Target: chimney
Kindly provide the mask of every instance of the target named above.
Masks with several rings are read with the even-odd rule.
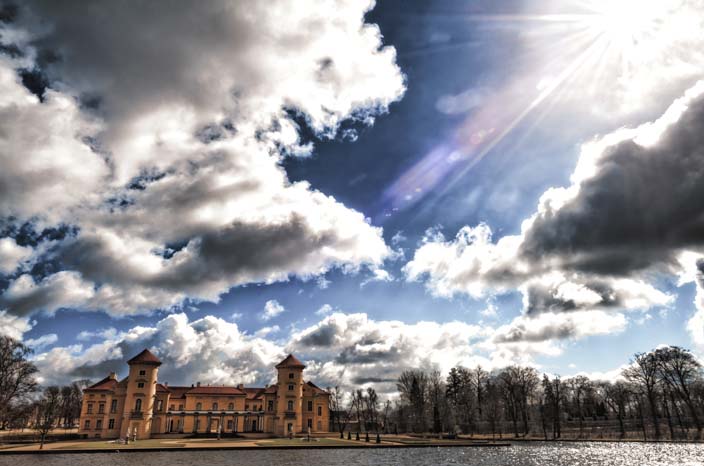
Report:
[[[243,384],[238,384],[236,388],[240,389],[241,391],[244,387],[244,385]]]
[[[164,381],[164,386],[167,387],[168,387],[168,381],[166,381],[165,383]]]
[[[201,383],[199,380],[196,385],[198,387],[202,386],[201,385]]]
[[[114,372],[110,372],[109,377],[110,379],[115,380],[117,379],[116,373]]]

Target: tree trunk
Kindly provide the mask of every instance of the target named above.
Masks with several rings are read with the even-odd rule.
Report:
[[[669,405],[667,398],[667,393],[663,394],[663,405],[668,425],[670,431],[671,439],[672,440],[674,440],[675,436],[674,427],[672,421]]]
[[[639,400],[637,403],[639,416],[644,437],[644,441],[647,441],[647,435],[646,424],[645,424],[643,411],[642,402]]]
[[[674,392],[670,392],[671,405],[673,406],[679,427],[680,427],[680,431],[682,438],[686,439],[688,437],[686,428],[684,424],[680,410],[676,402]]]
[[[529,431],[528,412],[527,403],[523,403],[522,406],[522,416],[524,431],[524,437],[527,437]]]
[[[579,396],[576,399],[577,403],[577,407],[579,423],[579,438],[583,438],[583,424],[582,407],[581,402]]]
[[[547,442],[548,439],[547,428],[545,408],[544,404],[541,409],[541,421],[544,438]]]
[[[651,410],[651,416],[654,426],[656,439],[659,440],[661,437],[661,433],[657,411],[657,407],[654,390],[648,390],[648,399]]]
[[[617,413],[619,423],[620,433],[620,439],[624,439],[625,437],[625,428],[623,418],[623,411],[621,406],[619,406],[618,411],[618,415]]]

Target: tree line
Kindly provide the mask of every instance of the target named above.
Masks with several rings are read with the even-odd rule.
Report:
[[[584,376],[577,376],[564,379],[539,373],[535,368],[514,365],[490,373],[479,366],[474,368],[454,367],[445,378],[438,371],[406,370],[398,377],[397,386],[399,396],[388,418],[391,429],[405,432],[458,434],[524,437],[535,437],[547,439],[574,438],[641,438],[647,440],[674,439],[701,439],[704,414],[704,375],[701,364],[689,350],[670,345],[645,353],[636,353],[617,381],[596,381]]]
[[[36,379],[38,370],[29,358],[33,352],[30,348],[18,341],[7,336],[0,336],[0,430],[33,428],[39,434],[42,447],[47,434],[56,427],[73,428],[80,418],[82,398],[82,390],[88,385],[88,381],[78,381],[65,386],[53,386],[41,387]]]

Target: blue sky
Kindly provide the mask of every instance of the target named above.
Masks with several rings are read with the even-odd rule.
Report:
[[[697,126],[702,58],[695,52],[703,5],[695,0],[679,0],[670,5],[600,2],[449,1],[411,2],[388,0],[365,6],[362,1],[322,6],[315,12],[288,1],[248,10],[214,2],[205,8],[184,4],[166,14],[146,5],[110,12],[77,4],[61,10],[40,2],[3,10],[1,84],[12,97],[0,109],[15,122],[2,121],[0,195],[0,314],[5,332],[33,344],[43,379],[53,383],[79,377],[99,378],[106,369],[122,369],[131,352],[149,346],[171,365],[164,373],[175,382],[267,383],[271,363],[290,350],[309,360],[311,376],[325,384],[352,385],[376,381],[382,391],[392,391],[394,375],[404,367],[425,366],[532,364],[549,373],[611,375],[634,353],[668,343],[704,351],[704,313],[696,306],[702,241],[695,224],[697,208],[675,215],[684,203],[697,203],[702,159],[683,120]],[[662,172],[662,191],[651,213],[650,170]],[[669,190],[689,173],[691,187]],[[673,166],[659,167],[659,157],[669,157]],[[675,103],[690,88],[681,111]]]

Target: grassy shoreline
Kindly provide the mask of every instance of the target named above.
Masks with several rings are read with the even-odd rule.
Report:
[[[186,451],[232,450],[281,450],[304,449],[352,449],[367,448],[372,449],[413,448],[464,447],[510,447],[510,442],[496,442],[457,440],[419,439],[399,437],[389,439],[385,439],[380,443],[329,438],[322,438],[311,441],[305,441],[301,439],[244,439],[240,440],[190,439],[155,439],[139,441],[129,445],[125,445],[103,441],[57,442],[46,444],[44,449],[39,450],[37,444],[8,447],[0,450],[0,455],[11,455],[95,453],[108,453]]]
[[[409,435],[390,435],[382,437],[382,443],[376,444],[373,438],[370,442],[342,439],[336,436],[315,438],[310,441],[300,438],[289,439],[285,438],[250,438],[232,439],[194,438],[169,438],[141,440],[127,445],[116,443],[112,440],[67,440],[51,442],[44,445],[44,449],[39,450],[39,443],[21,444],[0,444],[0,455],[55,454],[141,452],[229,450],[324,449],[392,448],[485,447],[507,447],[512,444],[527,443],[647,443],[674,444],[702,444],[700,440],[648,440],[629,438],[624,439],[604,438],[599,439],[579,438],[566,438],[555,440],[536,437],[528,437],[493,439],[484,437],[462,438],[453,440]]]

